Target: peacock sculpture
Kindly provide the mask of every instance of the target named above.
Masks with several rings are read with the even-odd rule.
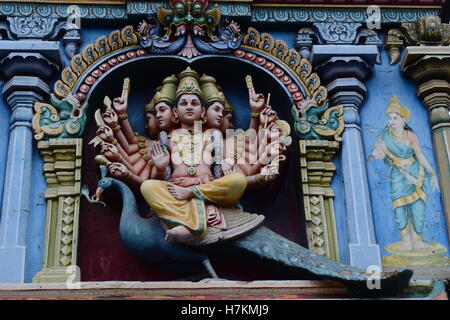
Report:
[[[367,285],[371,275],[358,268],[339,263],[318,255],[311,251],[287,239],[265,227],[261,226],[256,229],[236,239],[221,243],[226,249],[231,250],[236,247],[257,255],[262,259],[270,260],[278,264],[296,269],[300,271],[308,271],[323,278],[339,282],[346,286],[350,291],[359,296],[394,296],[401,292],[408,284],[413,273],[412,270],[406,269],[391,273],[381,273],[380,278],[380,290],[370,290]],[[207,256],[200,252],[201,246],[194,246],[178,243],[168,243],[164,241],[165,231],[156,215],[149,218],[144,218],[140,216],[135,196],[129,187],[119,180],[107,176],[107,168],[101,165],[101,175],[95,197],[90,198],[88,189],[84,187],[81,193],[92,203],[98,203],[102,192],[109,189],[115,188],[119,190],[123,201],[119,230],[121,238],[126,248],[138,259],[145,262],[156,262],[173,261],[189,263],[202,263],[213,279],[218,277]],[[208,250],[214,250],[214,245],[209,245]]]

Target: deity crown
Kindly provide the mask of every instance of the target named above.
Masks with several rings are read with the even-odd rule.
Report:
[[[401,105],[400,104],[400,100],[395,96],[394,96],[389,100],[389,104],[387,107],[386,114],[392,113],[396,113],[405,118],[405,122],[408,122],[410,119],[410,111],[405,107]]]
[[[203,74],[203,75],[200,79],[201,88],[202,92],[202,97],[204,102],[206,106],[214,102],[219,102],[223,105],[225,105],[225,96],[220,90],[214,77]]]
[[[149,103],[145,105],[145,112],[153,112],[157,103],[161,102],[165,102],[170,105],[174,105],[176,101],[176,91],[178,84],[178,78],[174,75],[164,78],[162,85],[156,88],[156,92],[152,99]]]
[[[187,69],[181,72],[178,76],[179,83],[176,92],[176,98],[178,98],[183,94],[197,94],[201,99],[202,97],[202,92],[199,83],[199,77],[197,72],[193,70],[189,67],[187,67]]]

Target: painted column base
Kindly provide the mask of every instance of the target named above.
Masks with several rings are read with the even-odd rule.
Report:
[[[0,247],[0,283],[24,283],[26,249],[25,246],[17,246],[15,247]]]
[[[74,280],[79,280],[79,275],[76,270],[79,270],[74,266],[70,266],[66,267],[56,267],[44,268],[36,274],[32,281],[34,283],[68,283],[68,285],[73,285],[76,281]]]

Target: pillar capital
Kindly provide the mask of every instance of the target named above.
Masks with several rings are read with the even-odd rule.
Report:
[[[310,60],[314,64],[321,63],[334,56],[347,56],[354,55],[355,47],[359,47],[358,54],[371,64],[379,59],[378,48],[382,42],[375,31],[363,27],[362,23],[332,22],[315,22],[311,27],[301,28],[298,32],[296,44],[296,48],[301,52],[302,56]]]
[[[31,100],[36,97],[45,97],[49,94],[50,90],[48,84],[41,79],[37,77],[33,76],[14,76],[5,84],[2,93],[6,98],[9,104],[10,104],[16,101],[18,96],[22,96],[24,100],[28,98]]]

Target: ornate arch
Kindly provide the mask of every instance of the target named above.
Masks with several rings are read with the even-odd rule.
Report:
[[[60,79],[56,82],[50,100],[51,104],[35,103],[34,110],[33,127],[38,146],[44,161],[44,174],[48,185],[45,195],[47,203],[46,233],[43,268],[34,278],[33,282],[64,282],[70,275],[71,266],[77,263],[78,222],[80,207],[82,138],[88,110],[87,102],[90,93],[109,73],[127,63],[154,55],[164,55],[161,51],[156,54],[143,44],[139,34],[131,25],[100,37],[93,43],[87,45],[81,53],[74,56],[68,66],[62,70]],[[331,159],[339,149],[340,134],[343,130],[342,106],[329,107],[326,88],[321,85],[319,76],[312,72],[311,63],[281,40],[274,40],[270,34],[260,33],[255,28],[249,28],[246,34],[238,36],[239,45],[215,54],[245,61],[254,65],[275,77],[290,96],[295,126],[295,131],[299,139],[301,156],[300,160],[302,188],[309,246],[314,252],[338,260],[337,237],[335,227],[333,204],[334,192],[330,184],[336,168]],[[194,57],[180,57],[189,62],[199,59]],[[180,59],[179,55],[172,52],[166,55]]]

